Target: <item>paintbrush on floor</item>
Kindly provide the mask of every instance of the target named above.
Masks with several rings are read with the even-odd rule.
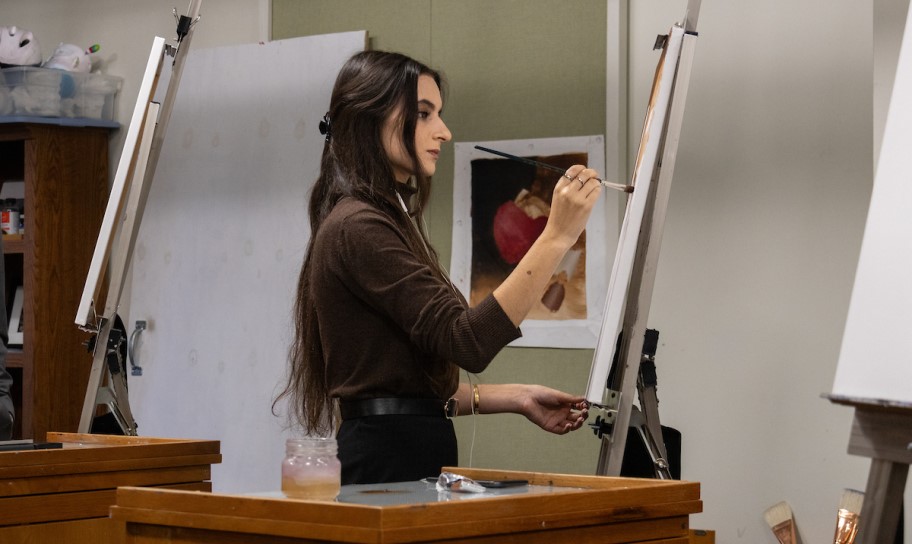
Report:
[[[858,523],[863,502],[864,496],[863,492],[851,489],[845,489],[840,502],[837,517],[837,524],[834,537],[834,544],[853,544],[858,530]]]
[[[764,515],[767,522],[780,544],[797,544],[795,525],[791,508],[784,500],[768,508]]]

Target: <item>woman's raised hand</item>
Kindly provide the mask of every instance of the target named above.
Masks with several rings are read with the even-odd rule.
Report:
[[[574,165],[568,169],[556,184],[553,192],[550,212],[548,222],[543,235],[551,236],[558,240],[562,240],[568,248],[575,244],[585,227],[592,210],[602,190],[602,186],[598,178],[598,174],[595,170],[579,165]]]

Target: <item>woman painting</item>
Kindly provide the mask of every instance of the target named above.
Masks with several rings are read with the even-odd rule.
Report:
[[[439,474],[441,466],[458,464],[456,437],[449,416],[476,413],[519,413],[549,432],[563,434],[581,427],[587,415],[586,399],[538,385],[459,383],[459,371],[481,372],[505,345],[520,335],[519,325],[542,294],[564,254],[578,238],[601,191],[596,172],[579,164],[570,168],[555,186],[547,227],[510,275],[492,294],[475,307],[469,307],[440,266],[421,219],[442,145],[453,137],[442,119],[441,75],[421,63],[398,53],[372,51],[356,54],[342,68],[335,83],[328,112],[320,126],[326,137],[319,173],[309,203],[311,237],[299,279],[295,310],[296,336],[291,350],[289,381],[280,398],[287,397],[306,432],[325,435],[335,429],[334,408],[337,402],[342,420],[337,432],[343,484],[409,481]]]

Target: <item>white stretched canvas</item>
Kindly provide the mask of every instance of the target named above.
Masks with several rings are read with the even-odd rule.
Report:
[[[682,27],[674,27],[670,33],[656,74],[643,128],[633,179],[634,191],[628,202],[608,287],[598,344],[592,363],[586,396],[588,401],[594,404],[602,404],[608,376],[610,372],[620,330],[643,217],[664,131],[664,126],[684,34]]]
[[[912,10],[910,10],[902,43],[858,266],[832,392],[834,396],[858,400],[905,404],[912,404],[912,271],[912,187],[909,170],[909,150],[912,146]]]
[[[95,321],[95,314],[106,315],[105,308],[95,307],[96,300],[99,296],[103,287],[102,278],[111,255],[111,249],[115,239],[115,235],[123,218],[119,215],[122,211],[130,189],[129,185],[132,162],[137,149],[140,145],[144,120],[157,83],[157,72],[164,56],[165,40],[160,37],[155,37],[139,91],[130,124],[127,131],[111,190],[108,203],[94,251],[86,282],[75,321],[77,325],[94,330],[98,325]],[[140,161],[149,156],[140,154]]]

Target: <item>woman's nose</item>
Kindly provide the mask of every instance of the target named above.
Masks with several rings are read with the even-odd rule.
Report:
[[[442,141],[446,142],[451,140],[452,136],[450,131],[443,120],[440,120],[440,126],[438,129],[436,137]]]

